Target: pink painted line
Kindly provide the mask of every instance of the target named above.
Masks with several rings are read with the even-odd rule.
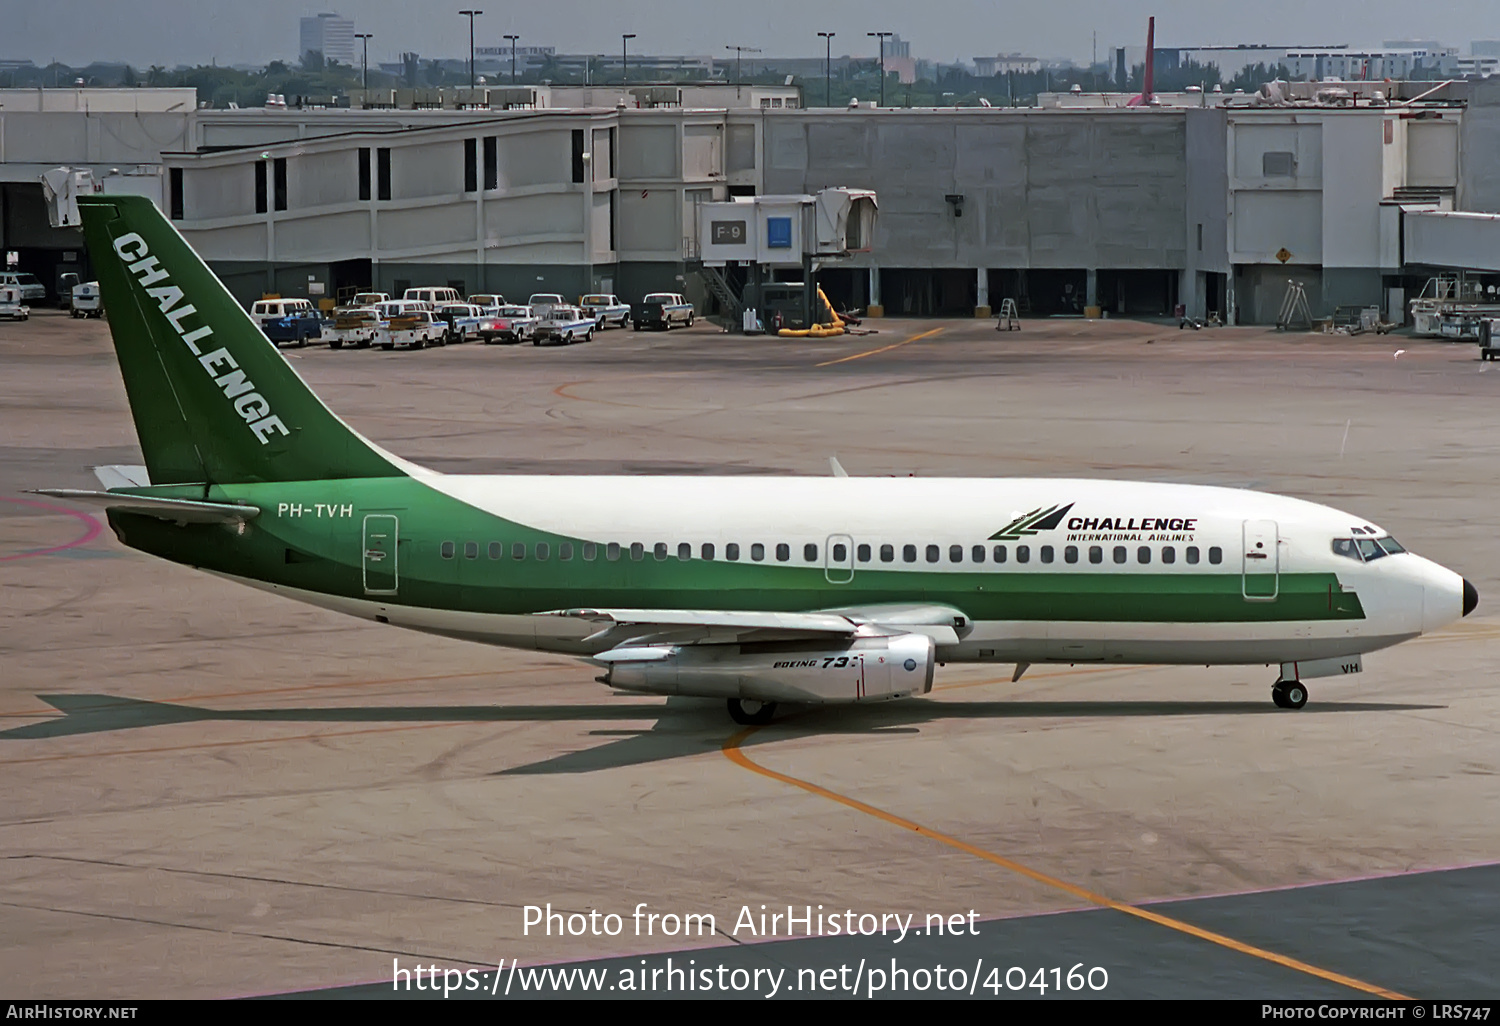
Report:
[[[1494,866],[1500,865],[1500,860],[1367,874],[1353,877],[1198,895],[1147,899],[1129,903],[1137,907],[1141,907],[1314,888]],[[799,938],[779,937],[765,937],[746,940],[726,939],[727,943],[720,945],[695,945],[652,951],[642,951],[588,958],[560,958],[532,961],[524,968],[541,968],[549,966],[610,959],[652,957],[725,948],[745,947]],[[1089,905],[1036,912],[1009,913],[977,918],[976,922],[997,922],[1048,917],[1080,912],[1109,911],[1106,906]],[[330,985],[316,990],[385,985],[388,981],[384,978],[376,980],[364,980]],[[249,995],[245,997],[268,997],[315,991],[273,991]],[[446,964],[455,966],[480,965],[461,960],[453,960]]]
[[[31,507],[46,512],[68,516],[80,521],[86,526],[85,532],[75,539],[64,544],[41,549],[0,556],[0,562],[12,561],[51,554],[84,545],[92,541],[103,532],[103,524],[93,516],[82,512],[38,501],[0,497],[0,501]]]

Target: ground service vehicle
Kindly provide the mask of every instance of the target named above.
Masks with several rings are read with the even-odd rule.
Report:
[[[495,314],[506,302],[504,296],[497,294],[475,294],[467,298],[467,303],[477,306],[486,314]]]
[[[462,343],[472,339],[480,338],[484,323],[489,320],[478,306],[471,304],[447,304],[437,310],[435,316],[447,326],[445,341],[449,343]]]
[[[274,298],[257,301],[253,304],[251,314],[260,325],[262,330],[271,341],[278,344],[290,343],[300,347],[305,346],[308,338],[321,338],[322,318],[310,301],[303,299],[287,299]]]
[[[375,305],[342,307],[334,312],[332,326],[323,332],[330,348],[339,349],[347,345],[359,348],[368,348],[374,341],[381,322],[379,311]]]
[[[487,343],[497,342],[512,343],[528,340],[534,333],[541,320],[531,312],[531,307],[521,305],[502,305],[490,322],[494,327],[482,333],[483,340]]]
[[[103,310],[99,284],[97,281],[76,284],[72,289],[70,308],[70,315],[75,318],[98,317],[103,315]]]
[[[22,302],[22,292],[18,286],[12,285],[0,284],[0,318],[25,321],[29,319],[30,308]]]
[[[591,294],[581,297],[580,306],[586,312],[594,315],[599,328],[603,329],[611,325],[623,328],[629,323],[632,311],[630,305],[621,302],[614,294]]]
[[[463,297],[454,289],[450,287],[418,287],[405,290],[402,300],[422,302],[427,304],[429,310],[434,310],[443,305],[463,302]]]
[[[539,294],[530,295],[527,304],[535,315],[540,318],[545,319],[553,307],[568,305],[566,299],[560,294]]]
[[[564,344],[591,340],[597,327],[594,317],[579,308],[565,305],[551,307],[549,314],[540,321],[535,330],[532,340],[534,345],[557,343]]]
[[[46,296],[46,288],[35,275],[22,272],[0,272],[0,287],[11,286],[20,290],[20,301],[30,302],[44,300]]]
[[[436,320],[423,301],[411,300],[394,300],[377,305],[379,323],[373,343],[388,351],[400,348],[422,348],[428,345],[441,344],[446,327],[444,323]]]
[[[690,326],[694,323],[694,307],[680,294],[655,293],[646,295],[642,301],[632,306],[631,317],[636,330],[652,327],[668,330],[675,324]]]

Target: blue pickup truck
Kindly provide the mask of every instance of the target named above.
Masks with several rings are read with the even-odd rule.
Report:
[[[303,347],[309,338],[322,339],[322,317],[309,300],[301,299],[276,299],[257,300],[252,306],[251,315],[268,339],[279,346],[287,344]]]

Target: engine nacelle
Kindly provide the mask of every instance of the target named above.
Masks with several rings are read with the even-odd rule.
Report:
[[[650,694],[751,699],[768,702],[843,703],[900,698],[931,692],[935,666],[935,644],[927,635],[905,634],[886,637],[862,638],[832,645],[820,642],[806,644],[643,646],[614,649],[594,657],[609,668],[599,681],[619,689]]]

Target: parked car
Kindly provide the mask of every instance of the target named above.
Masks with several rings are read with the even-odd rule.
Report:
[[[556,305],[551,308],[547,316],[543,318],[537,326],[532,339],[534,346],[552,343],[565,344],[591,340],[597,327],[594,317],[576,307],[565,305]]]
[[[381,323],[380,312],[375,304],[361,306],[345,306],[334,311],[332,326],[324,331],[330,349],[339,349],[347,345],[357,348],[368,348],[374,341]]]
[[[527,302],[533,314],[542,319],[546,319],[553,307],[568,305],[566,299],[561,294],[543,294],[539,293],[531,295]]]
[[[450,343],[461,343],[473,338],[481,338],[485,323],[491,319],[476,304],[444,304],[436,313],[437,318],[445,323],[447,327],[446,341]]]
[[[414,301],[426,303],[428,309],[434,311],[444,305],[463,302],[463,298],[454,288],[436,287],[420,287],[406,289],[402,298],[407,301]]]
[[[390,300],[389,294],[381,292],[364,292],[354,294],[345,305],[350,308],[363,307],[372,307]]]
[[[645,296],[643,300],[632,307],[631,316],[636,331],[646,327],[656,327],[666,330],[679,323],[690,327],[694,322],[694,308],[681,294],[653,293]]]
[[[20,289],[20,300],[28,302],[45,300],[46,294],[46,288],[35,275],[21,272],[0,272],[0,287],[9,286]]]
[[[99,283],[95,281],[74,285],[71,290],[70,315],[75,318],[102,316],[103,312]]]
[[[540,321],[531,311],[530,307],[521,305],[502,305],[490,321],[494,328],[481,332],[482,340],[487,343],[499,342],[512,343],[524,341],[530,339]]]
[[[257,301],[252,305],[251,314],[267,337],[279,346],[287,342],[302,348],[309,338],[321,339],[322,317],[309,300],[276,298]]]
[[[479,307],[484,313],[492,315],[497,314],[500,308],[506,304],[505,296],[497,294],[478,294],[468,296],[466,302]]]
[[[6,318],[24,321],[29,319],[30,308],[22,302],[22,292],[20,287],[12,284],[0,284],[0,318]]]
[[[411,348],[416,349],[443,344],[447,328],[446,323],[437,319],[431,311],[420,308],[403,310],[390,316],[377,331],[376,342],[383,350],[389,351],[400,348]]]
[[[598,328],[602,330],[612,324],[621,328],[625,328],[630,320],[632,311],[630,305],[621,302],[614,294],[592,294],[581,297],[580,307],[587,313],[592,313],[595,317]]]

